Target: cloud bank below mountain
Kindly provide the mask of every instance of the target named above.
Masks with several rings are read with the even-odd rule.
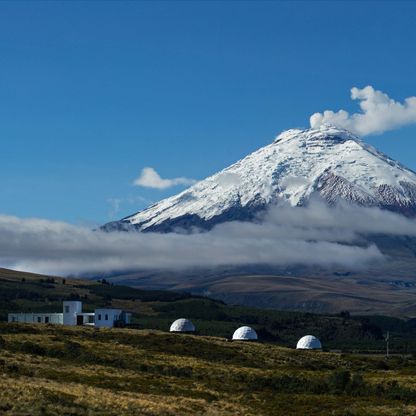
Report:
[[[176,270],[198,267],[208,267],[262,264],[283,266],[298,265],[329,267],[338,266],[355,269],[386,260],[376,245],[364,245],[360,234],[379,233],[416,236],[416,221],[374,208],[364,208],[341,205],[331,208],[316,200],[307,208],[275,207],[256,223],[231,222],[218,225],[209,232],[175,233],[168,234],[112,232],[93,231],[64,223],[37,219],[23,219],[7,216],[0,216],[0,266],[35,272],[63,275],[93,273],[109,273],[114,271],[155,269]]]

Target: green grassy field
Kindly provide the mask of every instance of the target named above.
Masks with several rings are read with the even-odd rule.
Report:
[[[396,356],[388,360],[378,356],[362,356],[321,352],[301,351],[264,343],[229,342],[222,338],[173,334],[157,331],[126,329],[99,330],[91,328],[38,325],[9,324],[1,323],[0,331],[0,415],[11,415],[258,415],[413,415],[416,411],[416,363],[413,359]]]

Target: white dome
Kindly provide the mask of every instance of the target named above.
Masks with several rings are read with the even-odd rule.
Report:
[[[257,340],[258,338],[256,331],[250,327],[246,326],[245,326],[238,328],[234,333],[232,339],[235,340]]]
[[[310,335],[306,335],[299,340],[296,347],[298,349],[306,349],[310,350],[311,349],[322,349],[322,346],[320,340],[314,336]]]
[[[193,323],[188,319],[185,319],[181,318],[183,319],[178,319],[174,321],[171,325],[170,330],[170,332],[193,332],[195,331],[195,327]]]

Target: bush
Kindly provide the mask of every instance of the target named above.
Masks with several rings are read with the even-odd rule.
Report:
[[[355,391],[359,391],[365,387],[365,383],[361,374],[353,374],[351,378],[350,386],[350,390]]]
[[[337,370],[333,372],[332,372],[328,378],[328,384],[329,390],[333,393],[340,393],[344,392],[349,385],[351,381],[351,373],[347,370]]]
[[[47,354],[45,348],[40,345],[37,344],[30,341],[24,341],[20,346],[20,351],[30,354],[39,355],[43,356]]]
[[[82,345],[77,342],[66,340],[64,344],[65,355],[72,358],[75,358],[80,356],[82,352]]]

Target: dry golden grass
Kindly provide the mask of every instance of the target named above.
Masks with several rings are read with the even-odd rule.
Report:
[[[229,342],[219,338],[175,335],[154,331],[141,331],[124,329],[100,330],[51,326],[10,325],[0,324],[1,343],[0,352],[0,415],[24,415],[249,415],[257,416],[266,415],[410,415],[416,412],[416,393],[411,390],[398,390],[399,397],[378,394],[376,387],[396,380],[400,386],[415,389],[415,362],[395,359],[386,364],[382,357],[364,357],[326,353],[297,351],[269,344]],[[365,382],[362,393],[356,390],[331,391],[327,379],[338,369],[347,369],[354,374],[363,374]]]

